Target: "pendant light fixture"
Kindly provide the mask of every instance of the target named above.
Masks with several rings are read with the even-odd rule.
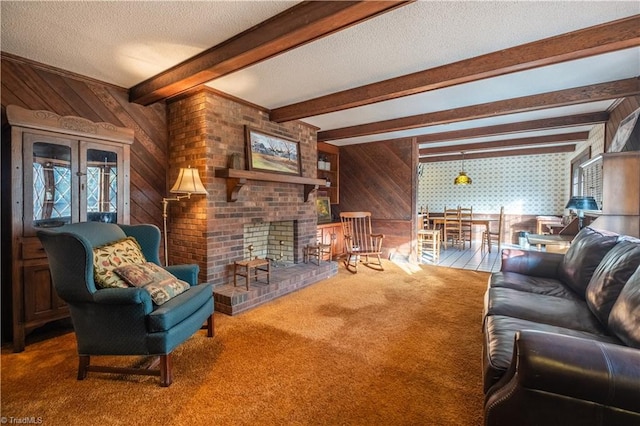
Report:
[[[470,184],[472,183],[472,179],[465,174],[464,169],[464,152],[462,152],[462,166],[458,176],[456,177],[454,181],[454,185],[465,185]]]

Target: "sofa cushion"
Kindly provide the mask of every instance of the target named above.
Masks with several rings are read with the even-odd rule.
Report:
[[[610,331],[622,341],[629,346],[640,349],[640,266],[632,275],[624,286],[612,308],[610,313],[608,322]]]
[[[584,299],[586,289],[596,268],[608,251],[617,244],[618,234],[602,232],[597,231],[589,227],[585,227],[576,235],[561,264],[560,263],[558,274],[560,279],[574,291]]]
[[[173,275],[161,267],[151,262],[147,262],[139,264],[131,264],[119,267],[114,270],[122,279],[131,286],[143,288],[148,291],[154,303],[161,306],[164,303],[187,290],[190,286],[190,284],[178,279]]]
[[[603,325],[607,325],[610,312],[620,293],[630,277],[636,270],[640,264],[640,244],[629,241],[621,241],[607,253],[595,271],[586,290],[586,300],[589,307],[593,313]]]
[[[558,297],[575,300],[582,300],[575,292],[557,279],[532,276],[515,272],[496,272],[491,274],[489,281],[489,288],[508,288],[526,292]]]
[[[117,268],[126,265],[147,262],[137,241],[132,237],[127,237],[102,246],[94,247],[93,253],[94,280],[97,287],[102,288],[128,288],[127,283],[118,275],[113,270]]]
[[[531,293],[505,288],[491,288],[486,292],[485,303],[485,315],[503,315],[555,326],[568,328],[574,330],[583,331],[599,335],[608,335],[607,331],[591,312],[585,301]]]

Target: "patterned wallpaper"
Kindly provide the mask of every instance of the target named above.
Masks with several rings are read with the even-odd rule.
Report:
[[[422,164],[423,171],[418,180],[417,207],[428,206],[430,211],[438,212],[443,211],[444,207],[472,206],[475,213],[498,213],[501,206],[505,207],[505,214],[544,215],[563,215],[569,192],[570,160],[573,154],[560,153],[555,154],[520,156],[465,160],[465,173],[474,180],[470,186],[455,186],[453,182],[462,164],[458,161],[426,163]]]

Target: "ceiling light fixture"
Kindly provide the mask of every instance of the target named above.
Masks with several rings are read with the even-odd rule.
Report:
[[[454,185],[465,185],[470,184],[472,183],[472,179],[465,174],[464,169],[464,152],[462,152],[462,166],[458,176],[456,177],[454,181]]]

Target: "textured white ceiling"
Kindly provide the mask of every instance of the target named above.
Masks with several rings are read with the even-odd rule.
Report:
[[[640,13],[640,1],[418,1],[209,83],[214,88],[270,109],[338,91],[426,69]],[[125,87],[130,87],[293,6],[296,2],[279,1],[178,1],[16,2],[3,0],[0,4],[2,16],[2,51]],[[304,121],[326,130],[392,118],[443,110],[497,100],[637,76],[640,72],[640,47],[619,52],[443,89],[367,106],[308,118]],[[541,118],[605,110],[612,102],[597,103],[472,121],[335,141],[339,145]]]

